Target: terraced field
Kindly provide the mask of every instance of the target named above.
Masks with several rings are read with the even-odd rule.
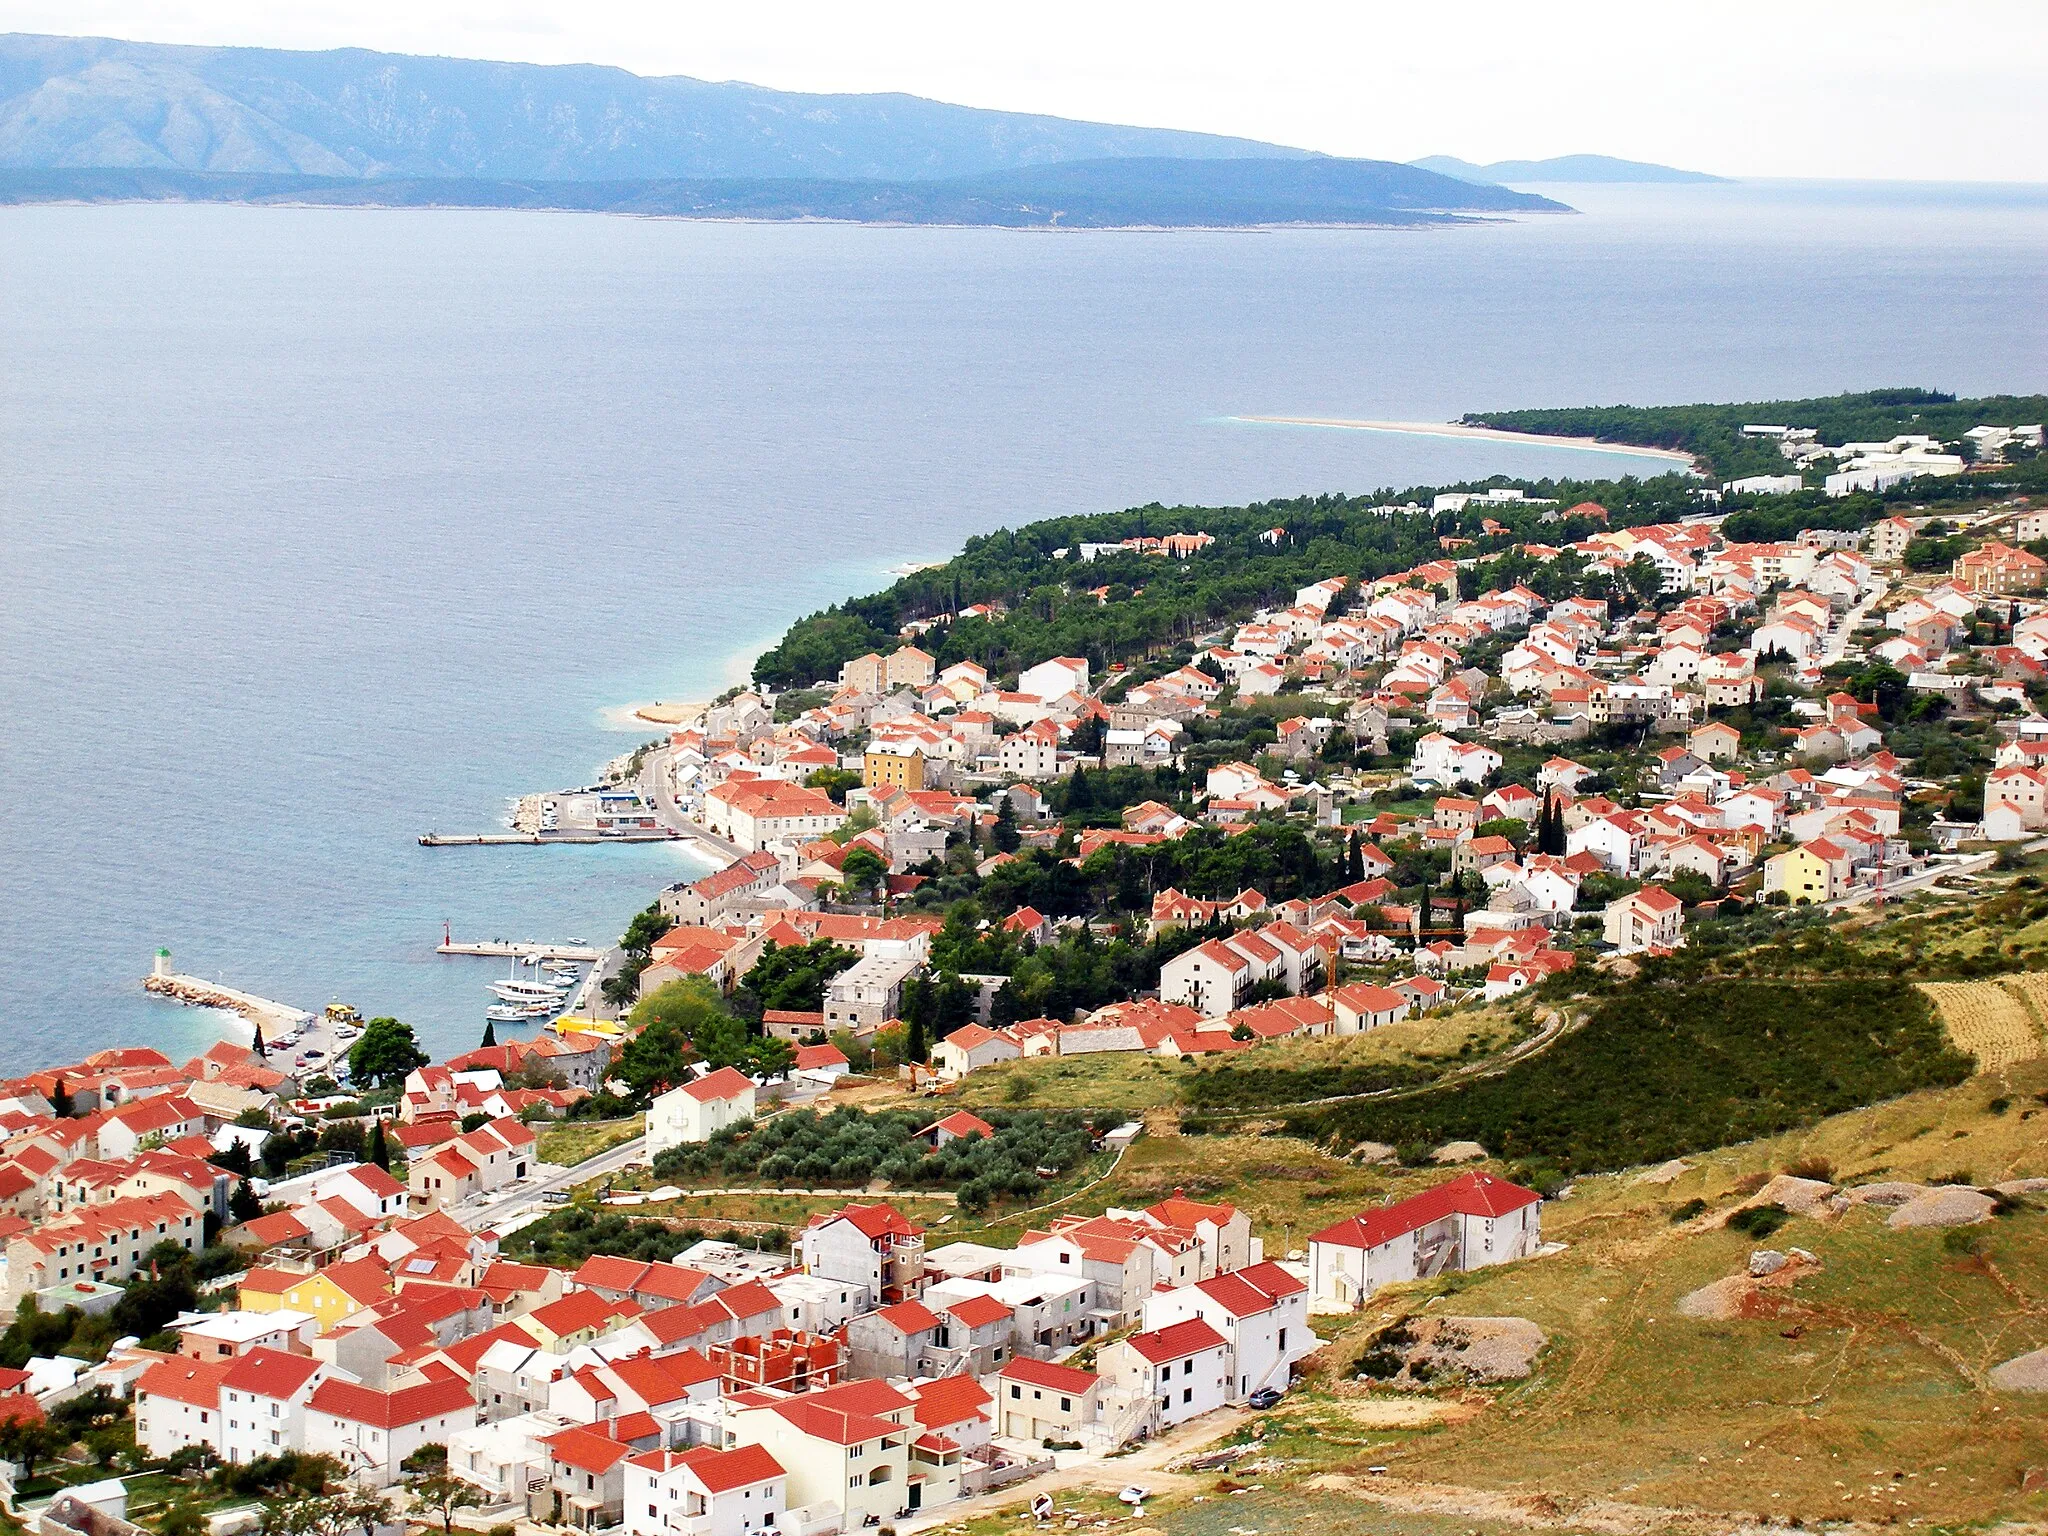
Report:
[[[1995,980],[1921,984],[1936,1006],[1946,1030],[1957,1048],[1975,1057],[1979,1073],[2001,1071],[2017,1063],[2037,1058],[2042,1052],[2042,1018],[2048,1015],[2048,973],[2024,973]]]

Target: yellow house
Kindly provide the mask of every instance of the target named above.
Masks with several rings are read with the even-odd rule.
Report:
[[[1782,890],[1793,905],[1825,902],[1833,897],[1833,866],[1827,861],[1803,846],[1771,858],[1764,865],[1764,894]]]
[[[373,1260],[360,1259],[301,1274],[279,1269],[254,1269],[245,1276],[239,1288],[239,1305],[245,1310],[260,1312],[294,1310],[314,1318],[323,1333],[360,1310],[390,1295],[389,1274]]]
[[[863,786],[870,790],[886,787],[898,787],[912,791],[920,791],[926,788],[926,761],[922,754],[914,752],[903,753],[869,750],[863,755]]]

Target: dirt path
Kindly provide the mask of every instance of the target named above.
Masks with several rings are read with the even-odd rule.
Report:
[[[1157,1497],[1206,1491],[1216,1475],[1173,1473],[1161,1470],[1168,1462],[1230,1434],[1254,1415],[1250,1410],[1229,1410],[1202,1417],[1111,1461],[1097,1460],[1066,1467],[979,1497],[944,1506],[920,1521],[894,1522],[902,1536],[960,1523],[1024,1504],[1041,1491],[1054,1495],[1082,1488],[1114,1493],[1135,1482]]]
[[[1269,1105],[1243,1110],[1198,1110],[1205,1120],[1236,1122],[1248,1119],[1272,1119],[1282,1114],[1360,1101],[1394,1101],[1434,1093],[1468,1080],[1494,1075],[1543,1051],[1583,1023],[1560,1011],[1553,1013],[1538,1033],[1493,1056],[1459,1067],[1424,1084],[1324,1097],[1284,1106]]]

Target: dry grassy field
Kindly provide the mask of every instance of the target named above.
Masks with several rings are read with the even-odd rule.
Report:
[[[1675,1305],[1685,1293],[1742,1270],[1758,1243],[1717,1220],[1774,1173],[1792,1170],[1838,1182],[1959,1180],[1981,1184],[2048,1173],[2048,1061],[2020,1060],[2001,1073],[1833,1117],[1805,1131],[1696,1156],[1673,1182],[1650,1183],[1629,1172],[1586,1179],[1544,1211],[1544,1234],[1564,1249],[1530,1262],[1383,1291],[1356,1318],[1317,1318],[1331,1367],[1255,1422],[1256,1458],[1227,1475],[1168,1481],[1142,1522],[1174,1536],[1298,1530],[1440,1536],[1515,1530],[1639,1535],[1735,1531],[1770,1524],[1874,1531],[2048,1520],[2038,1469],[2048,1465],[2048,1396],[1990,1391],[1984,1377],[1993,1364],[2048,1344],[2048,1196],[1969,1229],[1892,1231],[1879,1207],[1793,1218],[1767,1245],[1810,1249],[1821,1265],[1763,1305],[1730,1320],[1683,1317]],[[1147,1137],[1103,1190],[1117,1204],[1138,1204],[1180,1183],[1251,1208],[1271,1251],[1345,1212],[1433,1183],[1442,1173],[1353,1167],[1295,1141],[1257,1135]],[[1372,1333],[1403,1318],[1442,1315],[1529,1317],[1549,1336],[1532,1378],[1503,1386],[1402,1395],[1340,1377]],[[970,1530],[1015,1529],[1009,1509]]]
[[[1934,1001],[1947,1031],[1956,1046],[1976,1059],[1978,1072],[1996,1072],[2041,1055],[2043,1007],[2048,1005],[2048,973],[2023,973],[1994,980],[1922,983],[1922,988]]]

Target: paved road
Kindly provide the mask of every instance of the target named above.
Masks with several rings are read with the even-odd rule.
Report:
[[[1992,867],[1999,856],[1995,853],[1984,853],[1952,862],[1932,865],[1920,873],[1885,883],[1882,893],[1886,900],[1900,899],[1926,889],[1943,877],[1980,873]],[[1875,886],[1864,886],[1824,903],[1824,910],[1843,910],[1872,901],[1880,893]]]
[[[472,1231],[497,1228],[534,1209],[547,1206],[543,1196],[550,1191],[564,1190],[618,1171],[645,1154],[645,1135],[620,1144],[569,1168],[554,1169],[488,1203],[459,1206],[449,1213]]]
[[[638,783],[642,795],[653,807],[663,826],[694,841],[706,851],[719,856],[723,863],[730,863],[741,857],[745,851],[736,844],[709,831],[682,813],[673,796],[668,769],[670,753],[666,747],[649,752],[643,760]]]
[[[1822,653],[1817,663],[1824,668],[1840,660],[1852,640],[1856,627],[1875,604],[1887,594],[1889,587],[1883,586],[1867,595],[1847,612],[1830,631],[1824,642]]]

